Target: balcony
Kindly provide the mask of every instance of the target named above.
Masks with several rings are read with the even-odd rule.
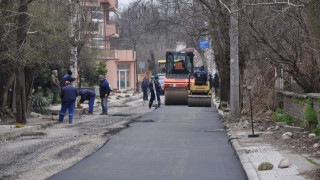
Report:
[[[116,50],[114,49],[95,49],[94,52],[96,55],[96,59],[103,60],[115,60],[116,58]]]
[[[102,6],[104,9],[104,10],[115,11],[115,13],[118,9],[118,0],[100,0],[100,2]]]
[[[135,51],[131,50],[125,50],[107,49],[94,49],[93,51],[95,55],[96,59],[101,60],[113,60],[129,62],[135,61],[136,57],[136,55]]]
[[[121,61],[135,61],[136,57],[136,55],[135,51],[131,50],[117,50],[116,55],[118,60]]]
[[[105,34],[106,38],[113,37],[119,37],[119,28],[117,27],[115,26],[117,25],[107,24],[105,30]]]

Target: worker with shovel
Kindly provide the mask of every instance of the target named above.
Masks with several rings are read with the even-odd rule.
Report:
[[[156,107],[160,107],[161,102],[160,99],[160,93],[161,85],[160,85],[158,76],[156,76],[149,84],[149,88],[151,93],[151,97],[149,103],[149,108],[150,110],[153,103],[153,102],[155,99],[158,106]]]
[[[90,90],[84,89],[82,89],[78,90],[78,95],[80,95],[81,97],[81,98],[77,105],[78,107],[82,107],[81,106],[80,104],[84,102],[86,100],[90,101],[89,102],[88,105],[89,103],[89,108],[88,115],[92,115],[93,114],[93,110],[95,98],[96,96],[95,92],[94,92]]]

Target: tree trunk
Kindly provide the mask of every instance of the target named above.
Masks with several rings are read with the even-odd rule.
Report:
[[[215,53],[215,58],[218,71],[219,80],[220,98],[221,102],[228,102],[229,105],[230,99],[230,75],[229,52],[224,52],[224,53],[216,54]],[[222,52],[224,51],[220,50],[220,52]]]
[[[25,81],[24,70],[17,68],[16,74],[17,78],[16,89],[16,110],[17,108],[16,117],[16,122],[25,124],[26,122],[26,104],[25,87]]]
[[[29,98],[32,93],[34,78],[35,71],[34,68],[25,68],[25,74],[27,74],[27,76],[25,76],[25,85],[26,101],[26,112],[29,112],[30,107],[29,106],[30,98]]]
[[[219,72],[219,78],[220,82],[219,86],[220,90],[220,100],[226,102],[230,102],[230,68],[225,66],[222,66],[218,68]]]
[[[320,63],[320,56],[319,51],[320,41],[319,43],[320,35],[320,28],[319,30],[320,22],[320,11],[319,13],[320,4],[319,0],[312,0],[309,5],[308,7],[307,14],[309,22],[308,24],[310,31],[310,35],[313,37],[311,41],[312,41],[314,55],[319,65]]]
[[[238,33],[239,35],[238,28],[238,20],[239,16],[237,11],[236,2],[235,0],[232,1],[231,9],[232,13],[230,15],[230,27],[229,31],[230,35],[230,71],[231,69],[230,78],[230,88],[231,86],[230,93],[231,118],[233,120],[239,120],[240,116],[240,107],[239,96],[240,98],[239,89],[239,78],[240,80],[239,73],[239,45],[238,40],[239,38]]]
[[[3,93],[2,106],[0,107],[5,108],[8,104],[8,92],[13,83],[15,79],[15,74],[12,74],[9,78],[3,89]]]
[[[18,62],[16,70],[16,105],[17,110],[16,117],[16,122],[25,124],[26,122],[26,104],[25,83],[25,79],[24,68],[25,64],[24,45],[26,40],[27,24],[28,26],[27,16],[26,11],[27,13],[27,5],[28,5],[26,0],[20,0],[20,2],[18,12],[19,12],[17,24],[18,29],[17,30],[17,50],[18,48],[17,54]]]

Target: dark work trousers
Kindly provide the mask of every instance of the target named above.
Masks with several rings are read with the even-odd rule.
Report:
[[[70,102],[72,103],[63,103],[61,107],[59,118],[59,122],[62,122],[64,118],[65,114],[68,108],[69,110],[69,123],[72,123],[73,119],[74,110],[75,104],[75,102]]]
[[[148,88],[143,88],[143,101],[148,101]]]
[[[151,107],[153,103],[153,102],[155,99],[155,93],[152,89],[151,91],[151,97],[149,103],[149,107]],[[158,92],[157,95],[158,106],[160,106],[161,102],[160,101],[160,95]]]
[[[57,92],[53,92],[52,106],[53,105],[57,103],[58,94],[60,94]]]
[[[102,97],[101,99],[102,113],[108,113],[108,102],[107,97]]]
[[[89,113],[92,113],[93,112],[93,108],[95,99],[95,97],[94,95],[91,99],[90,97],[89,104]]]

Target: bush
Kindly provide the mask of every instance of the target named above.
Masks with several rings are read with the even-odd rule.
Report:
[[[284,113],[283,110],[278,108],[273,114],[272,113],[271,119],[278,122],[287,122],[291,124],[297,124],[295,123],[300,124],[302,121],[301,120],[294,118],[293,117],[289,115]]]
[[[309,125],[314,124],[312,125],[317,124],[317,116],[315,110],[309,105],[308,105],[305,111],[305,117],[309,124]]]
[[[0,108],[0,118],[7,117],[14,117],[14,114],[12,110],[11,109],[7,109],[9,108],[7,107],[3,108]]]
[[[312,133],[317,134],[315,135],[320,136],[320,128],[314,128],[312,131]]]
[[[286,114],[283,114],[283,115],[279,117],[277,121],[280,122],[286,122],[293,123],[293,119],[290,115]]]
[[[272,114],[271,119],[277,121],[278,121],[279,117],[283,116],[284,113],[282,109],[279,108]]]
[[[50,103],[48,99],[39,94],[35,94],[37,95],[32,95],[31,98],[31,105],[33,110],[38,113],[47,113],[47,109],[50,105]]]

